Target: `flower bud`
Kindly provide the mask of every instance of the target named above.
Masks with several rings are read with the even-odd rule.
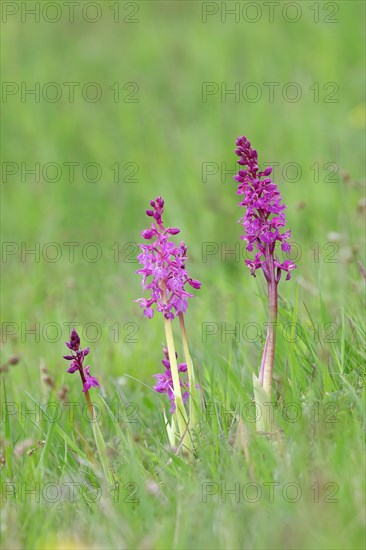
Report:
[[[202,284],[200,281],[192,279],[188,279],[188,283],[191,284],[189,285],[196,289],[200,289]]]
[[[150,240],[153,236],[155,234],[154,230],[150,229],[145,229],[147,230],[143,230],[141,234],[144,239]]]

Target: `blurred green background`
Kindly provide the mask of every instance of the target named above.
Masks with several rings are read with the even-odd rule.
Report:
[[[203,342],[203,322],[228,325],[266,322],[263,280],[252,278],[240,257],[224,253],[242,245],[238,220],[242,214],[231,173],[235,168],[235,138],[244,133],[258,150],[260,162],[278,162],[274,175],[287,207],[287,219],[296,247],[292,255],[298,266],[291,281],[280,285],[281,305],[291,315],[298,285],[298,316],[308,339],[315,338],[310,324],[320,323],[321,339],[325,339],[327,322],[335,323],[338,336],[343,312],[363,322],[363,283],[357,262],[364,262],[364,49],[364,2],[280,2],[271,20],[268,3],[167,1],[75,3],[74,22],[69,21],[69,9],[60,1],[59,10],[40,1],[39,22],[26,11],[34,2],[4,2],[2,30],[2,253],[2,363],[15,354],[21,361],[7,375],[9,395],[25,396],[27,391],[39,400],[39,364],[41,357],[58,386],[66,382],[74,399],[80,394],[79,382],[66,375],[62,356],[69,329],[63,323],[74,322],[79,331],[89,323],[98,325],[98,334],[90,327],[81,337],[92,348],[91,371],[101,379],[106,397],[118,382],[129,400],[137,400],[147,417],[153,407],[159,408],[165,400],[149,391],[160,365],[163,327],[160,319],[146,320],[134,300],[142,295],[135,259],[141,231],[149,224],[144,212],[150,199],[160,195],[166,199],[165,224],[180,227],[189,252],[189,273],[204,283],[188,307],[187,326],[194,360],[214,375],[225,368],[233,352],[247,382],[259,363],[262,341],[238,343],[220,331]],[[290,346],[282,341],[278,356],[278,372],[283,373]],[[324,368],[332,370],[332,359],[322,341]],[[39,177],[26,172],[39,163]],[[76,243],[72,262],[67,243]],[[75,178],[70,178],[69,163],[75,163]],[[74,83],[74,99],[69,98],[70,83]],[[38,246],[36,256],[23,253]],[[298,363],[300,375],[307,361]],[[93,103],[96,89],[102,96]],[[207,256],[207,243],[215,243]],[[268,83],[274,83],[272,99]],[[34,328],[37,336],[25,333]],[[207,82],[212,93],[206,96]],[[35,95],[24,93],[35,88]]]
[[[141,312],[132,301],[141,295],[140,278],[134,275],[136,248],[127,244],[140,242],[140,231],[148,224],[144,212],[150,199],[160,194],[166,199],[166,223],[180,227],[190,253],[190,272],[205,284],[189,310],[193,338],[200,354],[201,322],[257,321],[262,312],[253,294],[258,288],[237,255],[224,254],[239,242],[241,227],[236,223],[241,215],[232,175],[224,170],[235,170],[235,138],[245,133],[257,148],[262,162],[279,162],[274,174],[288,208],[287,216],[294,240],[301,248],[295,280],[300,284],[300,301],[316,302],[320,274],[323,293],[330,298],[332,309],[350,302],[358,275],[353,249],[363,250],[362,188],[356,184],[362,179],[364,145],[362,28],[365,10],[362,2],[337,2],[338,13],[318,2],[319,15],[306,2],[298,10],[280,7],[274,11],[274,22],[270,23],[269,7],[261,4],[258,13],[241,3],[237,24],[228,12],[236,3],[206,5],[196,2],[161,2],[119,3],[119,15],[109,2],[97,4],[102,14],[90,7],[84,13],[75,7],[75,23],[68,23],[69,13],[63,6],[61,21],[51,24],[44,19],[54,20],[59,13],[51,8],[40,14],[39,24],[21,8],[3,24],[3,82],[16,84],[20,91],[3,95],[3,162],[16,163],[3,166],[3,198],[2,239],[15,246],[3,249],[3,320],[43,326],[50,322],[98,322],[105,330],[105,336],[117,359],[102,375],[106,377],[125,371],[136,372],[136,366],[123,358],[140,357],[148,341],[150,350],[142,373],[149,383],[149,362],[156,362],[160,352],[154,342],[161,327],[157,320],[141,323],[138,344],[114,344],[108,326],[119,323],[122,335],[124,322],[142,322]],[[55,361],[60,350],[44,339],[36,346],[29,335],[13,347],[28,362],[43,349]],[[92,104],[83,98],[82,91],[89,82],[96,83],[102,94],[100,100]],[[282,90],[290,82],[295,82],[302,97],[294,104],[284,99]],[[216,83],[219,91],[203,100],[203,83]],[[295,282],[281,285],[280,293],[287,298],[293,297]],[[64,82],[76,82],[74,102],[69,101],[69,88]],[[39,180],[25,172],[39,162]],[[22,255],[24,248],[34,248],[39,243],[37,255]],[[115,92],[108,88],[119,82],[119,102],[115,103]],[[35,83],[40,85],[36,95],[22,93],[22,87],[37,90]],[[276,83],[272,104],[269,99],[269,82]],[[224,93],[234,88],[239,83],[240,97]],[[70,246],[63,243],[75,243],[74,262],[70,261]],[[53,98],[61,90],[61,99],[53,104],[42,97]],[[340,176],[348,172],[352,181],[348,186]],[[257,102],[248,102],[260,89],[262,96]],[[68,163],[76,162],[73,182]],[[96,162],[100,173],[85,165]],[[119,175],[109,167],[119,163]],[[207,253],[206,242],[217,243]],[[49,328],[49,340],[59,334]],[[288,97],[295,97],[295,88],[288,89]],[[95,87],[84,92],[94,98]],[[334,238],[336,246],[323,249]],[[256,88],[244,88],[247,83],[255,83]],[[134,87],[122,89],[130,81]],[[97,247],[84,247],[92,241]],[[100,17],[97,23],[87,21]]]

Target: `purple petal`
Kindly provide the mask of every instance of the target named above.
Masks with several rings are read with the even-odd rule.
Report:
[[[83,392],[89,391],[88,390],[92,387],[100,387],[100,385],[98,381],[95,377],[89,375],[90,366],[87,366],[85,369],[85,380],[86,380],[83,387]]]
[[[154,312],[153,308],[149,307],[144,310],[144,316],[145,316],[150,319],[153,317],[154,313]]]
[[[77,361],[74,361],[67,370],[67,372],[72,373],[76,372],[79,368],[77,363],[75,362]]]

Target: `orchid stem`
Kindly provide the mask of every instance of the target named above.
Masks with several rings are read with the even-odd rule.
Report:
[[[179,316],[179,320],[182,337],[183,350],[185,359],[187,365],[189,384],[190,398],[189,409],[190,415],[189,422],[191,427],[195,428],[197,423],[196,416],[196,404],[195,400],[197,397],[197,393],[195,383],[194,369],[192,360],[190,355],[185,325],[184,316],[181,311],[178,316]]]
[[[95,442],[97,448],[103,471],[105,478],[109,483],[111,487],[114,482],[112,472],[110,466],[106,445],[95,414],[95,410],[90,398],[90,395],[87,389],[84,393],[86,401],[90,416],[90,420],[92,425],[92,429]],[[85,383],[85,377],[80,370],[80,373],[83,384]]]
[[[94,422],[95,418],[95,413],[93,405],[90,398],[89,392],[88,390],[84,392],[84,393],[90,415],[91,422]]]
[[[188,422],[186,411],[184,407],[182,396],[175,348],[172,327],[172,321],[164,317],[164,326],[168,351],[173,384],[173,388],[175,400],[178,428],[179,438],[184,440],[184,436],[187,430]],[[166,287],[164,282],[162,287],[163,297],[163,302],[166,303]]]
[[[262,374],[260,373],[260,378],[263,373],[263,381],[262,383],[264,391],[270,396],[271,394],[273,375],[275,351],[278,304],[277,283],[275,279],[274,268],[273,255],[268,252],[266,253],[267,265],[269,269],[268,290],[268,324],[266,342],[264,352],[264,363],[261,367]]]
[[[268,288],[268,314],[267,333],[259,375],[259,379],[254,378],[254,391],[257,410],[259,419],[257,422],[257,430],[261,431],[272,432],[273,428],[273,418],[271,400],[271,396],[273,376],[275,352],[277,317],[278,305],[277,282],[275,278],[275,272],[273,255],[267,247],[265,254],[266,262],[266,277]]]

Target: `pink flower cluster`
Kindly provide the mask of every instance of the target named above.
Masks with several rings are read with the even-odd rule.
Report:
[[[136,300],[144,310],[144,315],[149,318],[153,318],[155,305],[157,311],[162,312],[167,319],[172,319],[180,313],[185,313],[187,309],[187,300],[194,295],[184,290],[187,283],[193,288],[198,289],[202,286],[200,282],[189,277],[185,267],[187,249],[183,241],[178,247],[169,237],[181,233],[179,228],[164,228],[162,217],[164,209],[164,200],[159,196],[150,203],[152,209],[147,210],[146,214],[153,219],[151,227],[143,231],[142,236],[148,241],[152,241],[148,244],[140,244],[141,253],[138,257],[139,262],[143,267],[136,272],[143,275],[142,285],[144,290],[150,291],[150,297]]]
[[[271,270],[268,261],[273,261],[276,274],[276,284],[280,280],[282,270],[287,273],[286,280],[290,279],[292,270],[297,266],[290,260],[286,260],[281,263],[278,256],[274,256],[275,248],[277,242],[281,243],[282,252],[290,252],[290,247],[288,240],[292,234],[289,230],[280,234],[280,230],[286,223],[284,212],[286,206],[281,203],[282,199],[276,184],[275,185],[270,177],[272,170],[271,166],[259,172],[257,151],[251,148],[251,143],[243,136],[238,138],[236,142],[237,148],[235,152],[240,158],[238,164],[243,167],[234,178],[239,183],[237,193],[245,196],[239,204],[246,208],[246,214],[239,220],[245,228],[245,235],[240,238],[247,241],[247,250],[251,252],[255,249],[256,253],[254,259],[245,261],[254,276],[257,269],[262,269],[268,282]]]
[[[173,383],[171,370],[168,351],[166,347],[163,347],[163,352],[165,357],[162,361],[162,363],[165,368],[165,372],[162,374],[156,374],[153,376],[157,379],[158,383],[154,386],[154,390],[160,393],[166,393],[171,401],[171,405],[170,412],[174,413],[176,409],[175,398],[173,387]],[[187,402],[188,396],[188,381],[180,379],[180,386],[185,390],[182,395],[183,403]],[[184,362],[178,365],[178,373],[187,372],[187,366]],[[178,355],[176,352],[176,358]]]

